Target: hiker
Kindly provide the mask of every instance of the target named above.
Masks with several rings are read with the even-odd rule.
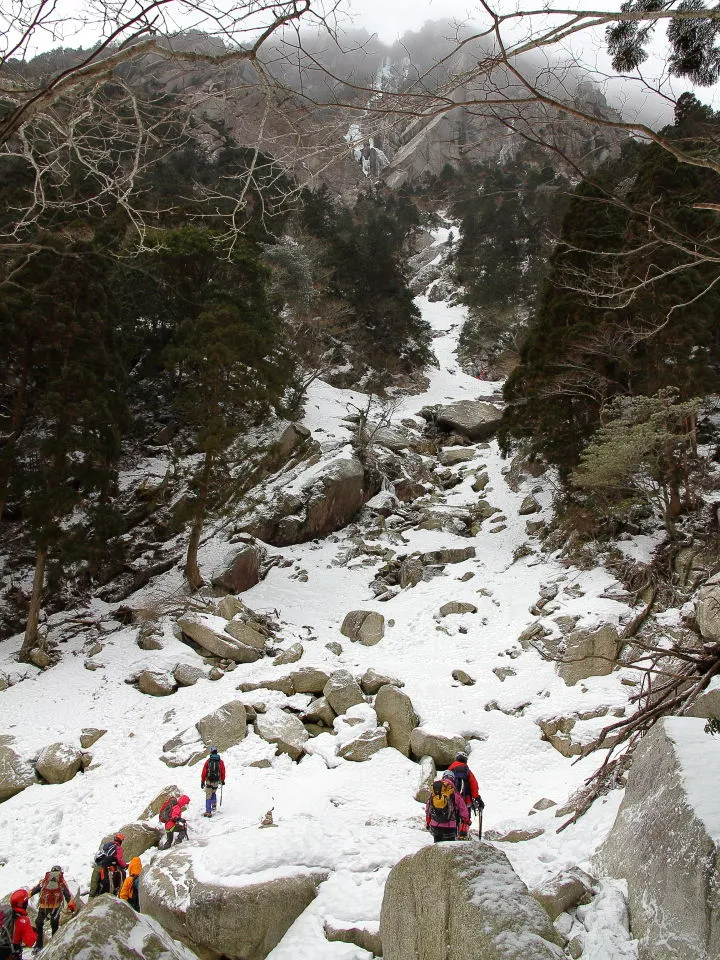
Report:
[[[463,798],[470,812],[476,811],[479,815],[485,807],[479,792],[479,786],[477,780],[468,767],[468,753],[461,751],[456,754],[454,762],[447,769],[452,772],[455,779],[456,788]],[[469,824],[461,823],[458,830],[458,839],[467,839]]]
[[[187,839],[187,824],[183,814],[190,802],[190,798],[186,795],[182,795],[178,798],[169,798],[162,806],[159,812],[159,817],[165,828],[165,835],[164,842],[160,849],[168,849],[173,843],[173,838],[176,845]]]
[[[130,860],[128,870],[128,874],[119,893],[119,898],[125,900],[139,913],[139,878],[142,871],[142,864],[139,857],[135,857]]]
[[[36,943],[37,935],[27,915],[27,910],[29,897],[27,889],[18,889],[12,893],[8,903],[0,904],[0,960],[21,960],[24,947],[31,947]]]
[[[453,840],[457,839],[458,830],[461,825],[470,825],[470,814],[463,798],[456,789],[454,776],[452,772],[446,771],[441,778],[433,783],[430,795],[426,805],[426,828],[431,832],[435,843]]]
[[[51,935],[54,937],[58,929],[62,904],[64,898],[71,912],[75,911],[75,902],[72,897],[70,890],[64,878],[62,868],[56,864],[45,875],[43,879],[29,893],[30,898],[40,893],[35,928],[37,935],[35,950],[39,952],[42,948],[44,943],[44,925],[47,918],[50,922]]]
[[[201,789],[205,790],[206,796],[204,817],[211,817],[217,806],[217,796],[216,792],[219,786],[225,786],[225,766],[216,747],[212,747],[208,758],[203,767],[201,775]]]
[[[116,833],[112,840],[105,843],[95,856],[94,866],[90,884],[89,897],[93,898],[102,894],[111,893],[117,895],[124,881],[128,865],[125,860],[122,845],[125,838],[122,833]]]

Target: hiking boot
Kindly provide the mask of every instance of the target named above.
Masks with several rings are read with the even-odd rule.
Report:
[[[207,812],[203,813],[203,816],[207,818],[211,818],[212,817],[212,813],[210,812]]]

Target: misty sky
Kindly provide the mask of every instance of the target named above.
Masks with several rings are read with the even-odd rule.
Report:
[[[453,19],[463,21],[478,10],[478,4],[468,0],[349,0],[349,5],[355,26],[365,26],[369,31],[377,33],[382,42],[391,43],[408,30],[416,30],[429,20]]]

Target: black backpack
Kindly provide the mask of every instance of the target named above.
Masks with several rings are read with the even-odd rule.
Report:
[[[94,860],[95,864],[100,867],[109,867],[117,862],[117,844],[113,841],[109,841],[102,845],[104,846],[95,854]]]
[[[220,783],[221,781],[220,757],[216,754],[212,754],[209,758],[208,765],[207,782],[212,783]]]
[[[464,799],[471,797],[471,792],[469,782],[469,768],[467,764],[463,763],[459,763],[458,765],[453,767],[452,772],[454,776],[457,791]]]
[[[10,955],[13,948],[13,942],[15,921],[13,909],[9,903],[2,903],[0,906],[0,955]]]

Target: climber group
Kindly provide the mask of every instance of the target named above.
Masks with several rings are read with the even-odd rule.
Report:
[[[484,804],[480,796],[478,782],[468,766],[468,755],[462,751],[457,753],[454,761],[438,780],[432,784],[429,797],[426,804],[426,827],[432,835],[435,843],[447,841],[468,839],[468,834],[471,823],[471,812],[477,811],[479,818],[478,835],[482,836],[482,814]]]
[[[56,934],[60,920],[60,915],[64,899],[70,912],[75,911],[75,902],[64,878],[62,868],[54,864],[41,881],[29,891],[25,889],[13,891],[8,904],[0,904],[0,960],[12,960],[22,957],[24,947],[35,947],[33,952],[37,953],[43,948],[45,922],[49,919],[52,936]],[[39,894],[38,908],[35,926],[31,924],[27,911],[30,897]]]

